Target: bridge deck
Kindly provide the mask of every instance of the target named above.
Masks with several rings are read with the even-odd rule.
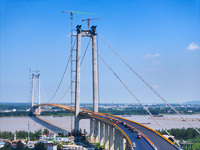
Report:
[[[124,126],[120,124],[118,126],[129,138],[132,144],[134,142],[136,144],[136,148],[133,150],[154,150],[153,146],[143,137],[140,139],[137,138],[137,134],[138,132],[133,133],[133,132],[129,130]],[[103,119],[107,121],[111,121],[109,119],[104,116],[106,115],[95,114],[89,115],[92,113],[84,113],[80,112],[80,114],[85,115],[87,115],[92,118],[99,117],[97,118]]]
[[[136,145],[136,146],[134,150],[154,150],[153,146],[143,137],[141,139],[137,138],[137,136],[138,132],[136,131],[137,132],[132,132],[132,131],[127,129],[124,125],[118,124],[118,128],[119,126],[121,130],[122,129],[127,135],[133,144],[134,141]],[[105,119],[109,120],[108,118],[104,117]]]
[[[45,127],[50,130],[56,133],[62,133],[66,134],[70,132],[66,130],[52,124],[45,120],[40,118],[40,117],[31,116],[30,118],[34,121]]]
[[[149,130],[143,126],[137,123],[135,123],[131,121],[125,120],[127,119],[122,119],[120,116],[120,118],[116,116],[115,117],[117,118],[122,121],[123,121],[139,130],[141,132],[148,138],[151,140],[158,150],[175,150],[179,149],[170,143],[165,139],[154,132],[150,130]]]
[[[145,139],[143,136],[142,139],[138,139],[136,135],[137,133],[138,132],[134,133],[127,129],[124,125],[120,125],[120,123],[118,126],[129,138],[131,142],[135,142],[136,144],[136,150],[145,150],[145,149],[149,150],[154,149],[153,146],[151,146],[154,145],[158,150],[178,150],[178,149],[173,143],[166,139],[162,136],[158,134],[153,130],[138,123],[124,118],[112,115],[110,116],[113,117],[114,117],[121,121],[125,122],[138,130],[145,136],[148,137]],[[86,115],[88,115],[88,117],[95,117],[95,115],[99,118],[101,118],[108,121],[109,123],[109,119],[105,117],[105,114],[101,113],[95,114],[94,112],[93,115],[89,115],[89,111],[91,113],[92,113],[91,111],[80,109],[81,110],[80,113]],[[68,106],[60,104],[40,104],[40,106],[43,105],[49,105],[58,107],[73,111],[74,111],[74,108],[71,108]],[[81,113],[85,111],[86,112],[88,112],[87,114],[83,113]],[[150,141],[147,140],[148,138]],[[152,145],[151,144],[150,144],[152,141]]]

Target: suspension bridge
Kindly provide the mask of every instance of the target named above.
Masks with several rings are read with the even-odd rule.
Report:
[[[92,26],[91,29],[85,30],[81,29],[81,25],[76,25],[76,34],[71,34],[72,39],[71,44],[71,54],[67,63],[66,69],[71,61],[71,83],[64,96],[71,90],[71,95],[74,94],[75,100],[71,99],[71,106],[53,103],[50,103],[55,96],[60,87],[61,82],[62,84],[63,76],[55,93],[48,103],[41,103],[40,98],[40,89],[38,85],[38,90],[39,100],[37,105],[34,104],[34,91],[33,89],[34,85],[34,81],[37,77],[39,86],[40,84],[40,76],[38,73],[32,75],[32,110],[34,114],[39,115],[41,112],[40,107],[46,105],[54,106],[68,110],[74,113],[74,126],[75,136],[79,131],[79,121],[82,119],[90,119],[90,142],[100,142],[100,145],[105,145],[105,149],[116,150],[134,150],[175,150],[180,149],[179,145],[174,138],[170,140],[165,137],[152,129],[145,126],[139,123],[118,116],[107,114],[100,113],[98,110],[99,97],[98,94],[98,66],[97,57],[99,57],[102,61],[109,69],[125,88],[131,95],[147,112],[159,125],[170,136],[171,136],[163,126],[158,121],[144,105],[129,88],[117,74],[109,65],[97,50],[97,34],[114,53],[132,72],[134,74],[164,102],[173,110],[193,128],[199,133],[199,131],[194,127],[177,111],[156,91],[136,72],[134,71],[132,67],[125,62],[119,55],[102,37],[96,30],[96,26]],[[93,111],[82,109],[80,107],[80,70],[81,64],[84,58],[84,55],[81,61],[81,38],[84,37],[92,48],[92,63],[93,85]],[[75,101],[75,107],[72,106],[73,101]],[[92,39],[92,43],[88,39],[88,38]],[[74,60],[74,52],[76,55]],[[75,63],[75,68],[73,67]],[[65,68],[64,75],[66,71]],[[72,38],[75,37],[75,40]],[[76,48],[73,46],[76,45]]]

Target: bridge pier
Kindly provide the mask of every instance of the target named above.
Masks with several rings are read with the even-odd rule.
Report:
[[[90,141],[93,142],[94,138],[94,119],[92,117],[90,120]]]
[[[118,131],[119,133],[118,132],[119,136],[119,148],[120,150],[124,150],[125,148],[124,142],[124,138],[122,133]]]
[[[118,134],[120,134],[118,130],[115,129],[115,135],[114,146],[114,150],[120,150],[120,135]]]
[[[111,126],[109,126],[109,131],[110,129],[109,136],[109,144],[110,150],[114,150],[114,133],[113,135],[114,131],[114,128]]]
[[[105,142],[105,149],[108,150],[109,148],[109,137],[108,139],[109,136],[108,131],[109,133],[108,129],[109,125],[107,124],[105,124],[104,128],[105,126],[105,132],[104,136]]]
[[[41,114],[40,107],[41,106],[33,106],[31,109],[32,113],[35,115],[40,115]]]
[[[76,117],[75,123],[76,121],[74,132],[76,137],[79,133],[79,123],[81,118],[80,117],[79,115],[78,117]]]
[[[105,125],[102,120],[101,122],[100,120],[100,146],[103,146],[104,144],[104,136],[105,134],[104,129]]]
[[[100,133],[99,129],[100,131],[100,120],[99,122],[96,118],[94,123],[95,125],[94,129],[96,130],[94,130],[95,138],[95,143],[98,143],[99,141]]]
[[[126,150],[133,150],[131,147],[131,146],[126,139],[126,143],[125,147],[126,145]]]

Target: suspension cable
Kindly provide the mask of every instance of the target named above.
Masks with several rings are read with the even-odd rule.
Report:
[[[129,66],[119,55],[106,41],[102,38],[102,36],[97,33],[106,44],[116,55],[132,72],[145,84],[160,98],[173,110],[184,120],[195,130],[200,134],[200,131],[199,131],[188,122],[179,112],[164,99],[152,86],[149,86],[151,85],[147,83],[137,72],[132,69],[133,68]]]
[[[70,56],[68,60],[67,64],[62,77],[60,82],[54,94],[51,99],[46,103],[48,103],[53,100],[53,99],[57,93],[60,87],[63,80],[68,67],[69,63],[72,58],[71,57],[71,53]],[[73,48],[75,44],[75,43],[74,41]],[[76,41],[76,40],[75,39],[75,41]],[[65,93],[65,95],[66,95],[66,94]]]
[[[123,85],[128,91],[138,102],[139,104],[140,102],[140,104],[143,108],[143,110],[144,108],[147,112],[159,125],[169,136],[171,136],[167,130],[159,123],[151,113],[144,105],[131,91],[128,87],[120,78],[114,71],[106,62],[103,58],[99,53],[98,51],[97,53],[100,58],[104,63],[116,77]],[[176,144],[180,146],[176,140],[174,139],[173,139],[176,143]],[[91,46],[91,43],[90,44]]]
[[[71,55],[69,58],[66,66],[62,77],[58,86],[54,94],[51,99],[46,103],[48,103],[53,100],[53,99],[57,93],[60,87],[63,80],[68,67],[70,61]]]
[[[69,91],[72,85],[72,83],[71,83],[64,95],[59,99],[56,103],[60,102],[66,95]]]
[[[49,99],[43,87],[42,81],[40,81],[40,85],[45,97],[45,99]]]
[[[72,84],[73,83],[71,83],[64,95],[57,101],[57,103],[61,101],[66,95],[69,91],[70,87],[71,89]],[[88,44],[85,51],[83,55],[83,57],[81,61],[80,65],[82,65],[84,59],[88,49],[89,45],[89,43]],[[89,41],[92,39],[90,37],[90,40]],[[80,58],[79,56],[79,58],[78,61]],[[73,81],[75,78],[74,76],[74,78]]]

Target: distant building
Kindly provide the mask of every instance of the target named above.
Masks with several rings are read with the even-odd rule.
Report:
[[[52,134],[48,135],[47,136],[45,135],[40,136],[40,138],[38,139],[43,140],[54,140],[60,142],[69,142],[70,141],[69,138],[65,137],[56,137],[56,134]]]
[[[39,142],[46,143],[47,143],[47,141],[43,139],[43,140],[40,139],[39,141],[38,139],[36,143],[41,143]]]
[[[94,150],[94,148],[84,148],[83,146],[77,145],[63,145],[64,149],[63,147],[62,150]]]
[[[173,142],[174,142],[175,137],[174,136],[164,135],[163,136],[165,137]]]
[[[46,143],[45,145],[47,149],[48,150],[57,150],[57,145],[49,143]]]
[[[29,141],[29,148],[34,148],[34,145],[38,142],[36,141]],[[26,145],[28,146],[28,142]]]
[[[3,148],[5,144],[5,142],[0,142],[0,148]]]

